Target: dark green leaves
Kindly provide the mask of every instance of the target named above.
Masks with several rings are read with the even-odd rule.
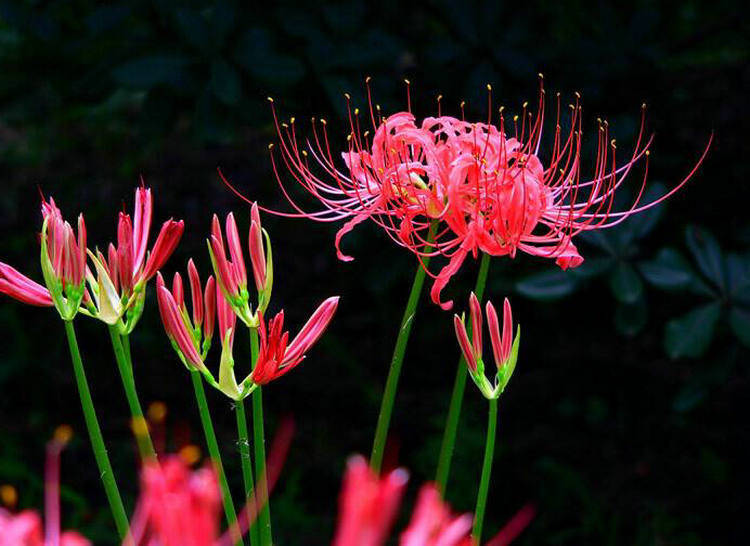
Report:
[[[558,269],[554,269],[532,275],[520,281],[516,285],[517,291],[523,295],[536,300],[545,301],[557,300],[573,293],[576,288],[576,280],[571,274]]]
[[[721,313],[721,306],[717,303],[711,303],[700,307],[678,318],[672,320],[667,324],[665,332],[664,345],[667,354],[674,359],[684,357],[696,358],[703,355],[708,348],[713,337],[715,328]]]

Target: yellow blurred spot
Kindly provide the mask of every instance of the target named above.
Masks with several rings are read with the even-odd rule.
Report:
[[[365,79],[365,82],[368,83],[370,82],[372,78],[369,76],[368,75]]]
[[[487,90],[490,91],[492,90],[492,88],[490,84],[488,83],[486,86]]]
[[[18,501],[18,493],[15,487],[9,484],[5,484],[0,487],[0,500],[2,504],[9,508],[15,508]]]
[[[63,445],[65,445],[70,441],[73,436],[73,428],[69,425],[65,424],[57,427],[54,432],[53,435],[54,440]]]
[[[267,100],[272,103],[274,102],[274,99],[273,98],[269,96],[268,98],[267,96]]]
[[[351,98],[350,94],[345,92],[344,95],[347,100],[350,100]]]
[[[155,401],[150,404],[147,410],[147,415],[149,420],[154,423],[161,423],[165,420],[167,413],[167,407],[165,403],[160,401]],[[269,144],[269,149],[273,147],[273,144]]]
[[[410,85],[410,81],[408,79],[404,79],[404,82],[408,85]]]
[[[142,417],[138,416],[131,419],[131,429],[134,435],[138,437],[146,436],[148,433],[148,426],[145,419]]]
[[[201,451],[199,447],[193,444],[190,444],[185,446],[180,449],[178,454],[181,459],[188,465],[193,465],[200,461],[202,455]]]

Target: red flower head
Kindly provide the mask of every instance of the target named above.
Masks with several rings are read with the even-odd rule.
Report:
[[[408,478],[407,472],[402,469],[395,470],[382,477],[378,477],[369,467],[364,458],[357,456],[349,459],[340,494],[338,524],[333,546],[379,546],[385,543],[395,518]]]
[[[150,253],[147,248],[152,219],[153,203],[150,188],[145,187],[142,180],[142,185],[135,190],[135,207],[133,220],[126,212],[119,212],[117,234],[117,246],[110,243],[106,257],[100,252],[93,260],[97,268],[98,282],[90,284],[100,293],[105,284],[110,284],[123,304],[120,313],[126,313],[125,329],[128,333],[134,328],[142,313],[145,295],[145,285],[169,259],[180,240],[184,230],[184,222],[171,219],[164,222]],[[102,300],[101,292],[97,299]]]
[[[494,306],[488,301],[486,305],[487,319],[493,353],[497,370],[495,381],[490,383],[485,374],[485,367],[482,357],[482,312],[480,303],[472,291],[469,302],[472,337],[470,342],[463,316],[454,315],[454,325],[458,342],[472,378],[484,396],[490,399],[498,398],[505,388],[511,377],[515,368],[520,340],[520,325],[514,339],[513,334],[512,313],[510,304],[507,297],[504,301],[502,334]]]
[[[339,296],[328,298],[319,306],[291,343],[288,343],[289,334],[283,330],[284,314],[282,310],[266,325],[261,312],[259,325],[260,345],[258,360],[250,377],[254,384],[263,385],[283,375],[298,365],[305,357],[305,353],[316,343],[327,327],[337,308]]]
[[[582,178],[582,120],[579,94],[571,105],[569,119],[563,120],[558,94],[554,132],[548,158],[543,161],[540,152],[545,109],[541,76],[537,115],[529,111],[526,103],[507,128],[501,109],[499,127],[492,124],[491,89],[488,85],[490,112],[485,122],[470,122],[441,114],[438,98],[438,117],[428,117],[418,124],[409,110],[386,117],[371,102],[368,78],[367,89],[372,136],[369,130],[362,132],[359,110],[349,108],[348,148],[341,153],[346,169],[337,168],[323,120],[321,130],[313,120],[312,135],[305,146],[298,143],[294,120],[282,124],[272,109],[279,137],[281,163],[295,180],[323,206],[319,211],[307,212],[298,204],[283,185],[273,150],[271,156],[277,179],[295,212],[278,214],[324,221],[346,221],[335,237],[339,258],[349,260],[338,248],[342,236],[368,217],[382,227],[396,242],[423,257],[441,254],[449,260],[436,277],[431,293],[433,301],[448,310],[453,302],[441,302],[440,293],[470,253],[514,257],[518,251],[554,259],[562,269],[579,266],[583,260],[572,240],[580,232],[614,226],[631,215],[656,205],[675,193],[691,178],[707,153],[708,146],[692,171],[668,193],[650,203],[641,203],[647,175],[650,138],[644,137],[644,115],[633,149],[625,161],[617,164],[615,140],[610,141],[608,123],[599,121],[596,157],[589,180]],[[630,207],[614,210],[614,197],[638,162],[645,162],[643,179]],[[426,235],[432,223],[436,223],[434,244]],[[571,127],[565,134],[561,127]]]

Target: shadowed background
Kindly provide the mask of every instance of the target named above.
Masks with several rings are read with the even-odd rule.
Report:
[[[68,217],[84,211],[91,244],[103,247],[115,236],[116,215],[123,205],[130,210],[139,174],[154,190],[156,224],[171,216],[187,221],[183,241],[164,271],[170,275],[193,257],[205,278],[210,266],[204,241],[212,214],[234,210],[246,230],[249,210],[218,181],[217,166],[248,196],[278,209],[286,207],[270,168],[267,145],[276,139],[266,98],[272,94],[282,117],[296,116],[303,131],[310,115],[327,117],[332,144],[345,146],[344,91],[363,107],[363,77],[372,75],[375,94],[386,113],[405,108],[404,77],[412,82],[412,108],[418,117],[435,114],[435,96],[443,94],[444,112],[457,116],[462,99],[471,118],[486,118],[486,83],[492,83],[496,103],[515,113],[525,99],[535,104],[538,72],[544,72],[547,92],[582,93],[586,131],[594,137],[596,116],[607,118],[624,157],[635,134],[642,101],[648,103],[648,128],[655,133],[650,169],[655,194],[683,179],[714,130],[712,151],[693,181],[663,207],[578,244],[587,261],[580,270],[561,274],[550,261],[526,256],[493,259],[487,295],[498,303],[508,294],[525,333],[518,368],[500,404],[499,439],[485,529],[490,535],[526,501],[537,501],[540,514],[518,544],[740,544],[748,529],[744,519],[748,426],[741,416],[748,394],[748,347],[750,343],[750,225],[747,214],[748,24],[734,1],[634,2],[624,10],[585,0],[542,5],[490,1],[469,7],[453,2],[316,3],[282,2],[273,8],[241,9],[238,2],[114,2],[103,6],[85,1],[0,1],[0,257],[38,280],[39,187],[53,196]],[[346,237],[342,246],[357,259],[347,265],[336,260],[333,247],[334,226],[263,216],[272,238],[276,271],[272,312],[283,308],[294,332],[323,298],[340,293],[342,300],[332,327],[299,369],[264,389],[269,436],[282,415],[294,415],[298,433],[271,505],[277,544],[326,544],[332,535],[340,477],[348,454],[369,453],[380,396],[416,260],[368,223]],[[66,526],[79,528],[98,544],[113,543],[113,531],[87,441],[60,322],[53,311],[23,307],[4,298],[0,310],[0,482],[18,487],[21,507],[42,507],[43,446],[57,424],[72,423],[79,435],[63,456],[63,515]],[[393,419],[390,458],[413,471],[409,502],[417,485],[433,476],[458,353],[449,315],[423,298],[409,346]],[[131,339],[141,402],[165,401],[170,449],[203,441],[188,376],[168,345],[151,292],[144,318]],[[136,453],[128,431],[126,405],[104,326],[84,318],[77,321],[84,359],[120,485],[130,508],[136,489]],[[486,403],[469,383],[448,496],[456,510],[472,511],[481,462]],[[232,483],[239,492],[240,476],[231,403],[211,392],[211,406]],[[461,310],[478,265],[470,260],[445,292]]]

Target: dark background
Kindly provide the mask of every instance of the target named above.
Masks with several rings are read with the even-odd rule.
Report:
[[[621,148],[632,142],[641,103],[648,103],[648,127],[655,133],[650,180],[668,186],[682,180],[714,131],[713,149],[693,181],[659,210],[578,244],[588,262],[579,271],[562,274],[548,261],[524,256],[493,260],[487,295],[497,303],[508,294],[525,332],[516,374],[500,405],[500,428],[486,528],[491,534],[526,501],[537,501],[540,514],[518,544],[696,545],[745,544],[748,429],[745,419],[750,335],[750,221],[747,216],[748,24],[736,1],[632,2],[624,9],[593,1],[541,3],[488,2],[470,6],[457,2],[285,2],[261,9],[240,9],[240,2],[88,2],[0,1],[0,257],[40,281],[37,235],[40,226],[38,187],[53,195],[68,216],[85,211],[91,244],[103,246],[115,236],[116,211],[132,207],[132,192],[141,173],[154,191],[156,224],[170,216],[186,219],[184,241],[165,270],[171,274],[192,255],[205,276],[209,266],[204,240],[212,213],[234,210],[246,227],[249,210],[218,181],[217,166],[247,195],[279,209],[285,205],[270,170],[266,147],[275,137],[265,96],[273,95],[283,116],[327,116],[333,142],[344,145],[343,91],[362,106],[363,77],[372,75],[377,99],[388,113],[405,107],[404,77],[411,79],[416,116],[432,115],[438,92],[450,114],[466,99],[471,117],[485,116],[485,83],[511,112],[536,98],[537,73],[543,71],[548,92],[582,93],[588,130],[593,136],[596,116],[607,117]],[[341,294],[341,306],[330,330],[300,369],[264,389],[270,432],[283,414],[293,414],[298,430],[273,503],[274,530],[278,544],[325,544],[332,535],[340,477],[348,454],[368,453],[394,339],[415,265],[413,256],[391,244],[374,226],[365,224],[345,239],[344,246],[357,260],[347,265],[335,260],[332,226],[265,216],[273,240],[276,277],[272,310],[283,308],[294,331],[325,296]],[[58,423],[71,423],[79,434],[63,457],[63,508],[65,526],[80,528],[98,544],[113,540],[106,505],[86,438],[62,330],[54,312],[22,306],[5,299],[0,307],[0,482],[18,487],[21,507],[42,506],[43,445]],[[392,425],[394,456],[413,472],[409,503],[418,484],[432,477],[458,353],[449,316],[423,298],[408,352]],[[204,445],[188,376],[168,345],[150,293],[144,319],[132,337],[141,402],[165,401],[171,450],[191,441]],[[134,447],[127,428],[127,409],[103,325],[82,317],[76,322],[95,399],[118,476],[129,506],[137,489]],[[469,383],[448,496],[456,510],[471,511],[480,471],[486,404]],[[212,392],[210,403],[234,486],[240,487],[231,405]],[[445,293],[461,305],[475,276],[476,263],[468,263]]]

